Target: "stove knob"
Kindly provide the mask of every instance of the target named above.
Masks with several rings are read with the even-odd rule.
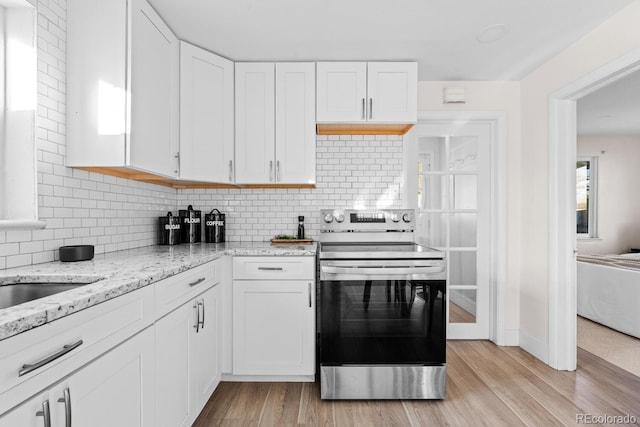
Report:
[[[326,213],[323,217],[324,222],[327,223],[331,223],[333,220],[334,219],[333,214],[329,213]]]
[[[413,214],[408,212],[404,214],[402,218],[405,223],[409,223],[413,221]]]
[[[343,213],[337,213],[335,216],[335,218],[336,222],[341,223],[344,221],[345,217]]]
[[[396,223],[400,221],[400,218],[398,214],[397,213],[393,213],[392,215],[391,213],[391,218],[392,222]]]

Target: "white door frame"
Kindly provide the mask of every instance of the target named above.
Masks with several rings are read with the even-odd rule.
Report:
[[[490,124],[492,129],[491,146],[491,200],[492,215],[491,224],[491,240],[490,255],[491,259],[489,301],[489,327],[490,339],[498,345],[518,345],[517,337],[509,335],[506,320],[507,316],[506,264],[506,204],[507,198],[506,187],[506,113],[498,111],[467,111],[463,112],[418,112],[418,124],[440,123],[461,124],[483,123]],[[409,171],[405,171],[405,181],[413,178]],[[403,198],[408,201],[406,193]]]
[[[623,56],[589,73],[552,94],[549,99],[549,295],[549,358],[547,362],[551,367],[561,370],[575,370],[577,365],[576,317],[577,311],[576,256],[575,173],[577,128],[576,123],[576,100],[631,73],[640,69],[640,49],[636,49]]]

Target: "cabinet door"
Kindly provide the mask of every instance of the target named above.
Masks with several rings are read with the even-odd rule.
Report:
[[[417,63],[413,62],[369,62],[368,67],[368,122],[390,122],[417,123]]]
[[[315,63],[276,63],[276,113],[275,117],[276,131],[276,182],[281,183],[315,183],[316,140],[315,135]]]
[[[0,427],[42,427],[47,425],[45,421],[45,411],[49,411],[49,417],[55,416],[52,412],[55,408],[56,403],[52,400],[48,390],[30,399],[8,412],[0,416]]]
[[[127,426],[145,426],[152,427],[156,425],[154,415],[154,361],[153,328],[148,328],[116,347],[77,372],[51,390],[52,405],[56,405],[53,425],[65,426],[69,414],[65,410],[68,404],[74,425],[98,427]],[[65,400],[70,398],[70,404]]]
[[[317,122],[349,122],[354,123],[366,121],[367,62],[317,62]]]
[[[233,62],[185,42],[180,42],[180,177],[185,179],[218,182],[233,182],[234,120],[233,112],[234,98],[234,69]]]
[[[126,1],[80,0],[67,0],[67,83],[67,107],[66,116],[67,122],[65,166],[125,166],[125,140],[127,108],[126,104],[127,80],[126,68],[127,60],[127,12]]]
[[[192,414],[198,414],[204,406],[220,381],[221,373],[220,325],[221,321],[221,286],[215,286],[196,298],[196,302],[201,304],[201,326],[193,341],[194,341],[192,366],[190,370],[193,400]]]
[[[197,320],[197,308],[194,300],[183,305],[158,321],[155,326],[156,344],[156,379],[157,383],[156,400],[156,417],[158,426],[180,426],[186,424],[190,415],[192,397],[189,382],[189,364],[192,357],[192,342],[196,334],[194,326]]]
[[[254,183],[270,183],[275,182],[275,163],[274,159],[275,147],[275,110],[274,99],[275,95],[274,68],[274,63],[236,63],[235,67],[236,109],[236,141],[235,148],[236,170],[235,174],[236,182],[241,184]]]
[[[177,39],[168,27],[145,0],[133,0],[132,5],[132,13],[130,48],[131,84],[130,90],[131,102],[131,131],[128,146],[127,164],[140,169],[171,177],[177,175],[178,129],[179,101],[178,97],[179,47]]]
[[[315,316],[314,285],[312,281],[233,281],[233,373],[237,375],[313,375],[315,355]]]

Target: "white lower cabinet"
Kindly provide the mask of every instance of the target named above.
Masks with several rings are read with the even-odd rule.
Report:
[[[234,338],[234,353],[233,374],[238,375],[314,375],[315,346],[314,323],[315,313],[312,281],[288,281],[284,282],[258,281],[235,281],[233,286],[234,316],[233,322]]]
[[[314,262],[312,257],[234,257],[233,303],[233,375],[290,376],[309,376],[315,374],[315,297]],[[258,280],[261,271],[264,277]],[[300,265],[306,268],[292,268]]]
[[[221,344],[222,277],[227,277],[220,259],[193,268],[142,288],[7,339],[0,341],[0,427],[34,426],[41,427],[111,427],[116,426],[143,427],[191,425],[221,380]]]
[[[156,338],[156,408],[156,426],[186,426],[191,425],[213,392],[221,378],[220,341],[220,311],[221,286],[213,286],[156,322],[155,328]]]
[[[50,388],[30,399],[0,418],[0,427],[28,426],[48,427],[77,426],[105,427],[118,426],[156,426],[153,405],[154,373],[153,328],[148,328],[111,350]]]

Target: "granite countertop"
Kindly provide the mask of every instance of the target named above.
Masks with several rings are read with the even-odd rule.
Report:
[[[81,276],[87,279],[101,279],[94,283],[8,308],[0,309],[0,340],[7,338],[110,299],[140,288],[226,255],[237,256],[314,256],[316,252],[316,244],[298,245],[273,245],[269,242],[232,242],[220,244],[201,243],[189,245],[185,244],[174,246],[151,246],[97,255],[91,261],[69,262],[52,262],[4,270],[0,270],[0,284],[18,282],[21,276],[28,275],[41,281],[68,282]]]

